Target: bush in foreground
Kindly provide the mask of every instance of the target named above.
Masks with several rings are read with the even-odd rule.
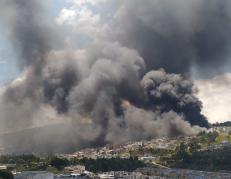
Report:
[[[9,171],[5,170],[0,170],[0,179],[13,179],[14,178],[13,174]]]

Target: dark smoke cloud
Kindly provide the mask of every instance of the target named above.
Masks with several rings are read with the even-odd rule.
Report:
[[[209,75],[213,74],[217,71],[222,71],[223,65],[228,61],[230,54],[231,37],[229,33],[231,29],[231,16],[230,11],[231,5],[229,0],[220,1],[218,0],[194,0],[190,1],[178,0],[171,1],[165,0],[146,0],[145,2],[140,0],[129,0],[122,3],[116,15],[116,19],[120,30],[118,37],[123,44],[131,48],[136,48],[146,62],[148,72],[154,68],[164,68],[167,72],[184,74],[189,75],[193,65],[200,69],[199,72],[203,75]]]
[[[1,14],[5,24],[12,28],[12,38],[16,48],[20,53],[19,58],[25,69],[20,77],[2,89],[0,100],[0,133],[4,133],[2,144],[10,152],[26,153],[35,152],[62,152],[73,151],[82,147],[103,145],[107,143],[118,143],[133,140],[149,139],[159,136],[191,135],[201,131],[203,127],[208,127],[208,122],[201,113],[201,102],[195,97],[196,91],[192,82],[176,74],[169,74],[162,69],[153,71],[161,66],[157,64],[163,60],[161,56],[152,54],[153,65],[149,63],[147,56],[140,51],[126,46],[128,41],[124,42],[119,39],[115,42],[110,39],[95,40],[81,49],[74,49],[70,47],[56,49],[56,39],[52,35],[56,35],[57,29],[51,36],[50,30],[52,30],[50,25],[41,21],[42,13],[42,1],[31,2],[14,0],[4,1],[0,3],[2,10]],[[172,53],[172,62],[167,65],[166,70],[173,71],[167,66],[179,64]],[[161,42],[157,54],[161,48],[163,53],[168,53],[166,46],[161,44],[162,40],[157,42],[154,38],[155,43]],[[124,3],[124,8],[131,5],[137,6],[138,1]],[[177,71],[183,73],[188,66],[186,62],[184,69],[182,64]],[[169,41],[172,43],[170,31],[164,28],[166,37],[170,37]],[[135,37],[139,46],[144,43],[139,36]],[[128,16],[118,11],[117,16],[121,18]],[[142,7],[151,4],[151,0],[139,5]],[[150,43],[149,46],[143,45],[144,48],[155,49]],[[144,18],[153,19],[144,14]],[[154,34],[150,29],[150,37]],[[175,28],[174,24],[168,27]],[[11,11],[4,11],[5,8]],[[157,11],[153,6],[153,11]],[[133,29],[133,19],[131,23]],[[179,36],[179,40],[184,37]],[[149,68],[153,70],[148,72]]]
[[[4,117],[1,121],[1,129],[6,132],[19,131],[13,135],[15,140],[26,144],[17,152],[58,152],[71,151],[86,146],[96,146],[103,145],[107,143],[118,143],[132,140],[149,139],[159,136],[165,136],[188,135],[195,134],[202,129],[198,127],[192,127],[188,121],[196,125],[205,126],[203,119],[200,115],[200,109],[193,111],[198,115],[196,119],[189,118],[183,106],[195,106],[200,108],[199,101],[194,96],[193,84],[180,76],[172,74],[166,74],[163,70],[153,71],[145,75],[142,81],[140,77],[144,68],[144,64],[142,59],[136,51],[120,46],[118,43],[110,44],[102,42],[96,42],[98,43],[87,49],[75,51],[71,50],[53,51],[45,58],[47,62],[43,69],[42,77],[40,77],[41,85],[26,86],[30,80],[37,80],[27,72],[24,78],[13,83],[7,88],[1,103],[3,107],[1,112]],[[164,103],[155,102],[154,96],[150,96],[154,90],[161,90],[163,89],[163,94],[167,96],[171,96],[175,93],[173,102],[169,99],[163,97]],[[11,146],[12,144],[7,134],[4,141],[4,146]],[[29,87],[32,92],[30,96],[24,93]],[[70,68],[72,78],[67,78],[70,74],[65,73]],[[174,105],[182,106],[179,111],[175,110]],[[129,95],[126,96],[125,89],[130,89]],[[51,125],[51,127],[36,128],[44,125]],[[13,148],[8,149],[14,152],[14,146],[18,143],[14,142]],[[154,89],[153,83],[157,84],[156,89]],[[61,125],[52,126],[57,123],[61,123]],[[27,131],[32,127],[36,129]],[[22,140],[26,136],[28,140]],[[171,85],[167,91],[168,84]],[[13,113],[14,108],[18,109]],[[152,80],[152,84],[148,82]]]
[[[187,120],[193,125],[208,126],[208,123],[205,117],[201,113],[202,105],[198,98],[194,97],[197,91],[194,86],[192,82],[188,80],[184,80],[181,75],[173,74],[168,74],[162,69],[158,71],[150,71],[143,77],[142,84],[144,86],[149,102],[149,106],[156,108],[162,112],[167,112],[165,111],[173,110],[178,113],[182,113]]]

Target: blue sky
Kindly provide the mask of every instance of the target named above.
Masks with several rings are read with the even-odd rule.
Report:
[[[19,74],[19,70],[17,68],[17,61],[15,56],[14,51],[9,40],[7,36],[7,29],[4,28],[0,26],[0,85],[1,85],[13,79]]]

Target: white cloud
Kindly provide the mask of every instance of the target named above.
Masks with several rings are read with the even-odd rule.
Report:
[[[229,120],[231,120],[231,95],[230,91],[231,87],[231,73],[227,73],[216,77],[212,79],[200,80],[195,81],[195,82],[199,89],[198,97],[202,100],[203,104],[203,114],[207,116],[209,121],[214,123],[215,122],[221,122]]]
[[[104,22],[101,17],[101,12],[96,12],[97,7],[102,3],[104,3],[108,1],[109,0],[70,0],[70,7],[63,8],[61,11],[59,15],[56,19],[57,24],[62,25],[69,25],[77,34],[84,35],[92,39],[106,39],[106,36],[109,36],[111,30],[108,24],[109,23]]]
[[[70,25],[74,25],[75,20],[77,15],[75,11],[73,10],[67,9],[65,8],[61,10],[60,15],[56,18],[56,22],[60,25],[66,24],[65,23]]]
[[[88,4],[97,5],[95,4],[107,2],[109,0],[71,0],[69,1],[79,6],[85,5]]]

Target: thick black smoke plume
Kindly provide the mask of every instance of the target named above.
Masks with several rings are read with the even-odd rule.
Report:
[[[195,97],[197,90],[192,81],[187,78],[193,64],[208,68],[225,62],[230,40],[226,34],[229,29],[230,23],[227,7],[229,2],[212,0],[209,4],[198,0],[190,1],[177,0],[173,2],[162,0],[143,1],[131,0],[122,2],[114,15],[114,25],[117,24],[115,30],[109,33],[113,37],[106,39],[95,39],[83,48],[76,49],[69,47],[62,47],[61,33],[48,24],[42,1],[35,0],[29,2],[25,0],[2,0],[0,4],[2,23],[11,30],[11,39],[19,55],[20,65],[24,67],[23,73],[20,77],[1,89],[0,108],[0,133],[5,133],[1,144],[11,152],[55,152],[72,151],[82,147],[103,145],[107,143],[118,143],[133,140],[149,139],[159,136],[194,135],[204,127],[208,127],[208,122],[201,112],[202,105],[199,99]]]
[[[180,75],[172,74],[168,74],[162,69],[158,71],[152,71],[146,74],[143,78],[142,83],[145,89],[146,93],[148,97],[148,106],[151,107],[156,108],[162,112],[167,112],[165,111],[173,110],[178,113],[180,113],[193,125],[208,126],[208,123],[205,117],[201,113],[202,104],[195,96],[196,90],[193,85],[192,81],[184,80]]]

